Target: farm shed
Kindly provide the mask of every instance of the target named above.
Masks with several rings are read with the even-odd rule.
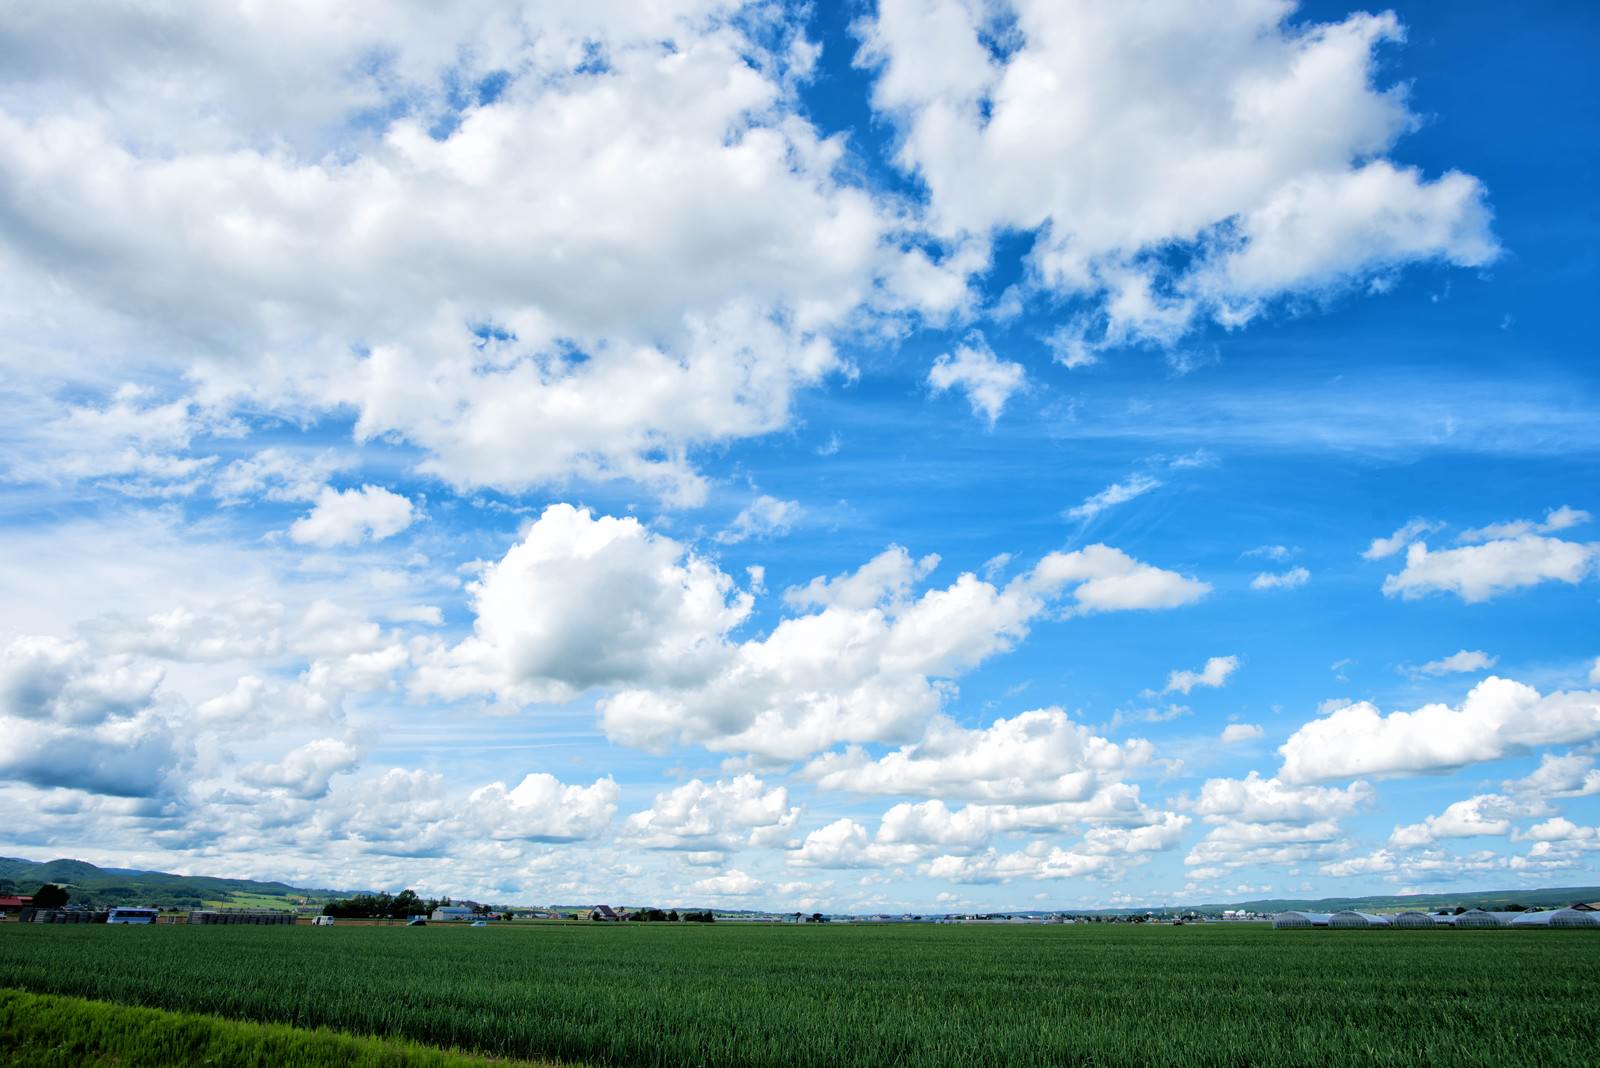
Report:
[[[1510,924],[1514,927],[1600,927],[1600,914],[1568,908],[1550,911],[1522,913]]]
[[[1329,928],[1343,928],[1348,929],[1386,927],[1391,925],[1390,919],[1384,916],[1352,910],[1343,910],[1331,915],[1328,921]]]
[[[441,906],[434,910],[430,918],[436,921],[469,921],[475,918],[474,908],[463,906]]]
[[[1499,927],[1504,925],[1498,914],[1489,912],[1479,909],[1474,909],[1458,914],[1455,918],[1455,926],[1465,928],[1492,928]]]
[[[1415,911],[1408,911],[1397,914],[1391,918],[1392,926],[1399,928],[1418,929],[1429,929],[1442,925],[1438,922],[1444,917],[1436,917],[1425,912]]]
[[[1273,928],[1297,929],[1328,926],[1330,918],[1328,914],[1322,914],[1299,911],[1289,911],[1276,914],[1273,918]]]
[[[587,918],[594,921],[604,921],[611,922],[620,921],[621,917],[610,905],[599,905],[591,909]]]

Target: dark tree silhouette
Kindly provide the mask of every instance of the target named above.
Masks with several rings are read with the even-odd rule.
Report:
[[[70,894],[58,885],[51,883],[45,883],[34,892],[32,905],[37,908],[52,909],[64,907],[70,899]]]

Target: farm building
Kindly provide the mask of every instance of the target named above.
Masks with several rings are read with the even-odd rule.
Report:
[[[463,906],[441,906],[434,910],[430,918],[436,921],[470,921],[475,918],[474,908]]]
[[[1600,914],[1592,911],[1582,911],[1572,908],[1565,908],[1551,911],[1522,913],[1509,924],[1514,927],[1600,927]]]
[[[1300,911],[1280,912],[1274,916],[1272,921],[1274,928],[1295,929],[1318,927],[1327,927],[1331,917],[1327,914],[1312,913]]]
[[[1333,914],[1329,917],[1327,926],[1334,928],[1352,929],[1365,928],[1390,927],[1391,923],[1389,917],[1352,910],[1343,910]]]
[[[33,900],[32,896],[0,896],[0,914],[9,911],[18,911],[31,906]]]
[[[1418,929],[1427,929],[1443,925],[1454,917],[1437,917],[1426,912],[1414,911],[1408,911],[1397,914],[1391,918],[1392,926],[1399,928]]]
[[[615,922],[620,921],[622,917],[609,905],[598,905],[589,911],[586,918],[595,921]]]
[[[1503,925],[1497,915],[1480,909],[1474,909],[1458,914],[1455,918],[1455,926],[1462,928],[1495,928]]]

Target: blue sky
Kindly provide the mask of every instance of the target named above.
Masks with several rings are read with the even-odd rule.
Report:
[[[1595,280],[1596,19],[1578,4],[1510,16],[1485,4],[1363,13],[1332,5],[968,3],[541,5],[486,2],[435,13],[374,3],[357,19],[206,5],[178,15],[113,3],[38,10],[0,26],[0,396],[6,457],[0,489],[0,848],[14,854],[532,902],[598,899],[761,908],[945,911],[1595,883],[1600,853],[1598,382],[1586,298]]]

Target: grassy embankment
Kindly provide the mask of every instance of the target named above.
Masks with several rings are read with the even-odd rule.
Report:
[[[512,1068],[510,1062],[448,1052],[404,1040],[366,1038],[276,1024],[241,1022],[210,1016],[110,1004],[76,998],[0,989],[0,1066],[7,1068],[167,1068],[171,1066],[207,1065],[234,1068]]]

